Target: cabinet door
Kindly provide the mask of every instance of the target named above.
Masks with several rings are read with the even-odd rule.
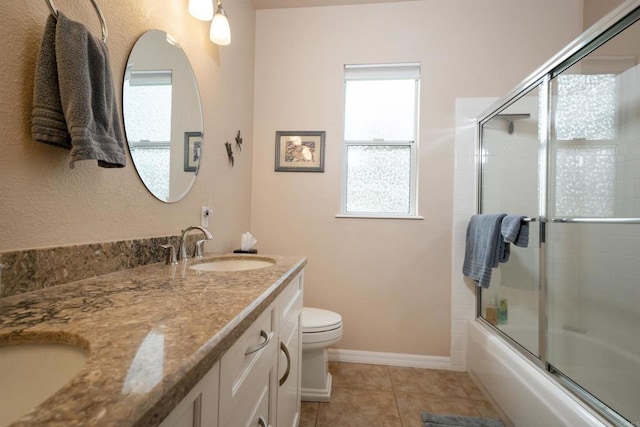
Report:
[[[222,425],[226,427],[275,427],[275,416],[272,403],[275,397],[275,362],[267,369],[262,369],[257,372],[253,372],[250,380],[247,384],[251,384],[251,387],[246,387],[234,397],[233,405]]]
[[[302,272],[289,285],[279,297],[280,331],[280,338],[278,364],[279,383],[277,405],[277,426],[282,427],[295,427],[299,424],[301,393],[301,353],[302,347],[301,324],[303,292]]]
[[[268,425],[275,425],[275,414],[277,374],[276,370],[278,337],[275,328],[275,303],[265,310],[221,358],[220,399],[220,426],[258,426],[258,422],[261,416],[262,422]],[[266,412],[262,406],[266,400]]]
[[[218,412],[218,398],[219,376],[220,371],[218,362],[211,369],[198,383],[165,419],[160,425],[160,427],[210,427],[217,426]]]

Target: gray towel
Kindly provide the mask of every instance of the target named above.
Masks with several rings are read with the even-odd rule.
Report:
[[[66,17],[62,12],[58,11],[58,17],[49,16],[45,30],[36,68],[33,114],[32,135],[35,140],[69,149],[71,150],[71,168],[77,160],[95,159],[101,167],[124,167],[126,162],[123,131],[121,126],[109,62],[108,48],[101,40],[90,34],[85,26]]]
[[[55,49],[56,19],[50,14],[47,20],[43,37],[37,60],[34,87],[34,96],[32,114],[32,136],[34,140],[65,148],[71,150],[71,140],[68,132],[60,97]]]
[[[504,424],[500,420],[492,418],[474,417],[470,417],[453,415],[437,415],[423,412],[422,417],[425,427],[438,426],[472,427],[504,427]]]
[[[517,246],[526,248],[528,246],[529,238],[529,222],[523,220],[527,217],[523,215],[508,215],[502,220],[501,233],[505,242],[514,244]]]
[[[463,274],[475,280],[482,288],[487,288],[490,284],[492,268],[496,268],[499,262],[505,262],[508,258],[508,249],[505,244],[501,232],[501,223],[506,214],[484,214],[482,215],[475,215],[471,218],[467,229],[465,255],[463,266]]]

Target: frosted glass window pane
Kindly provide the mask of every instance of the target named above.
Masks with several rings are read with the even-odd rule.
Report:
[[[123,98],[124,108],[127,112],[125,119],[125,126],[128,141],[142,141],[167,142],[171,140],[172,85],[131,86],[125,83],[123,91]]]
[[[558,140],[586,139],[591,140],[611,140],[615,138],[615,116],[616,110],[615,105],[616,101],[615,90],[616,83],[614,74],[595,74],[593,75],[560,75],[557,79],[557,90],[558,94],[556,118],[556,132]]]
[[[558,147],[556,155],[556,215],[562,216],[605,217],[611,217],[614,213],[616,168],[616,150],[614,146],[589,143],[562,147]]]
[[[168,146],[159,148],[131,147],[131,155],[137,171],[146,187],[153,194],[161,200],[168,200],[169,196],[170,168],[170,149]]]
[[[347,149],[347,183],[346,212],[351,213],[361,212],[374,213],[389,213],[408,214],[410,210],[410,188],[411,150],[410,146],[358,145],[349,145]]]
[[[346,81],[345,106],[345,141],[370,141],[375,139],[411,141],[415,140],[415,110],[416,80],[365,80],[361,81]]]

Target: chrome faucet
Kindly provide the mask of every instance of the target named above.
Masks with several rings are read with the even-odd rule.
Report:
[[[213,240],[213,235],[209,231],[204,228],[200,226],[191,226],[184,230],[180,239],[179,246],[179,260],[185,260],[188,258],[186,248],[186,237],[189,232],[193,230],[198,230],[202,232],[206,240]],[[201,257],[201,246],[203,241],[199,241],[196,245],[196,256],[199,254]]]

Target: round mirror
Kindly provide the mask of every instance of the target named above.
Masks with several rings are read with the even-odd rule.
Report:
[[[123,106],[124,122],[130,154],[139,176],[148,190],[159,200],[170,203],[180,201],[191,189],[198,173],[203,143],[203,124],[201,103],[196,80],[188,59],[179,44],[164,31],[152,30],[143,34],[136,42],[128,59],[123,86]]]

